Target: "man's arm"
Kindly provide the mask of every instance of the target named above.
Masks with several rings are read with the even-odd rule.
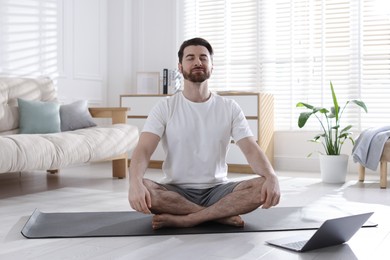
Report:
[[[155,134],[147,132],[143,132],[140,136],[138,143],[132,155],[131,161],[129,169],[129,177],[130,181],[128,197],[131,207],[137,211],[142,212],[146,214],[150,214],[151,201],[150,194],[146,188],[143,183],[143,178],[146,170],[149,164],[151,156],[155,150],[160,140],[159,136]]]
[[[241,150],[244,154],[249,164],[254,172],[261,176],[265,177],[265,180],[261,194],[262,199],[264,202],[262,208],[268,208],[274,206],[278,204],[280,199],[280,192],[278,180],[273,168],[271,164],[267,158],[264,153],[260,148],[253,137],[246,137],[239,140],[237,144]]]

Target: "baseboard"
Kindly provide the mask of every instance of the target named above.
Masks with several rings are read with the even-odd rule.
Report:
[[[274,156],[274,167],[276,171],[287,171],[300,172],[298,171],[305,172],[320,172],[319,160],[317,156],[309,157],[294,157]],[[358,169],[358,163],[354,162],[351,156],[350,156],[348,164],[348,173],[356,173],[357,175]],[[365,170],[369,174],[375,174],[379,173],[379,166],[377,171],[373,171],[368,169]]]
[[[250,166],[249,165],[233,164],[229,164],[228,166],[228,170],[229,172],[238,173],[254,173]],[[157,169],[161,169],[162,167],[163,161],[155,160],[151,160],[149,163],[149,164],[148,168]],[[129,159],[128,163],[129,163],[130,166],[131,159]]]

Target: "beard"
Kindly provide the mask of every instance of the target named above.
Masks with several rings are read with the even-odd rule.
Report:
[[[205,81],[210,78],[211,73],[210,72],[210,71],[204,69],[202,73],[195,72],[194,74],[192,70],[189,72],[183,70],[183,74],[182,72],[184,79],[185,79],[191,82],[196,83],[201,83]]]

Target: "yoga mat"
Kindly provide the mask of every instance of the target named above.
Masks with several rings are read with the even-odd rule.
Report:
[[[280,231],[317,229],[325,219],[318,219],[324,214],[315,216],[311,210],[310,214],[314,216],[310,218],[304,208],[298,207],[277,207],[269,209],[259,209],[241,216],[245,222],[244,227],[234,227],[213,222],[209,222],[192,228],[166,228],[155,230],[151,228],[152,215],[147,215],[137,212],[132,211],[104,212],[83,212],[61,213],[44,213],[36,209],[26,223],[21,232],[27,238],[60,238],[83,237],[104,237],[127,236],[179,235],[190,234],[223,233],[250,232]],[[376,226],[376,224],[367,224],[366,222],[365,226]]]

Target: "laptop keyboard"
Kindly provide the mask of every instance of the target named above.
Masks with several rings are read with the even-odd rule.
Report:
[[[284,244],[282,245],[289,248],[292,248],[298,250],[302,249],[305,244],[306,244],[308,240],[303,240],[305,241],[300,241]]]

